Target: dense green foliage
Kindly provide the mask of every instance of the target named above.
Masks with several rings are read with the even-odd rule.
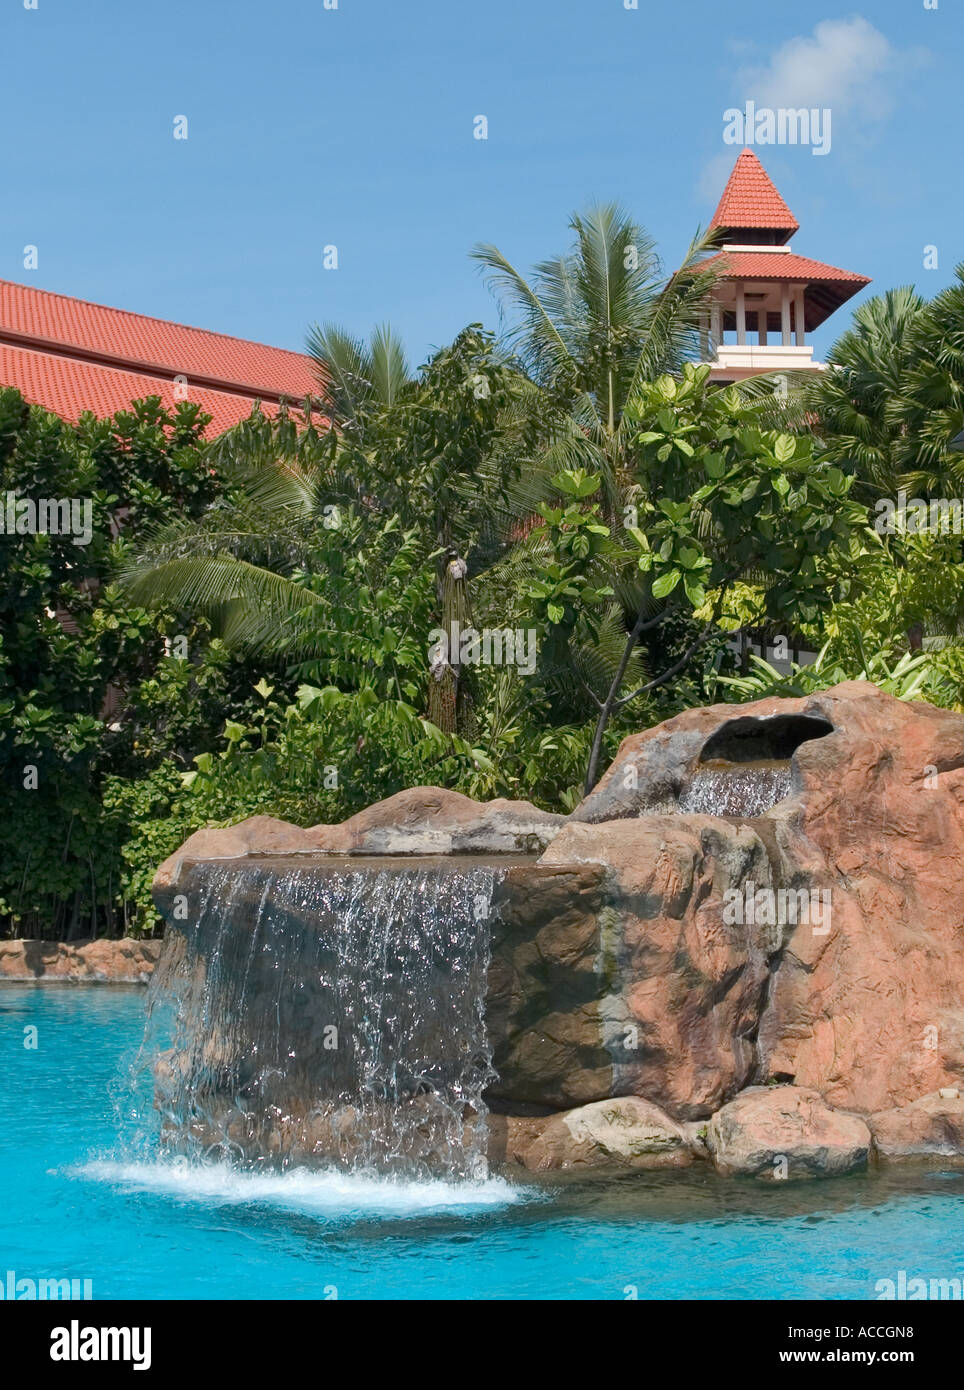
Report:
[[[699,702],[814,690],[843,679],[870,678],[898,695],[963,708],[964,552],[961,535],[874,530],[875,508],[907,486],[941,498],[960,492],[964,461],[948,444],[964,425],[964,276],[929,303],[903,289],[864,304],[830,356],[835,367],[779,405],[764,383],[719,391],[690,363],[710,285],[697,242],[679,273],[663,277],[647,234],[614,206],[573,219],[574,246],[526,279],[492,246],[477,251],[515,319],[502,343],[474,324],[414,371],[389,328],[362,342],[329,325],[309,335],[328,418],[260,414],[211,441],[196,407],[143,402],[112,419],[68,424],[0,389],[0,509],[21,498],[90,499],[90,536],[42,534],[26,526],[0,535],[0,750],[6,813],[0,826],[0,922],[10,934],[62,936],[154,930],[149,886],[157,866],[193,829],[263,813],[305,824],[340,821],[375,800],[424,782],[483,798],[508,795],[566,811],[604,768],[622,736]],[[821,652],[815,664],[780,671],[754,658],[739,667],[729,641],[737,629]]]
[[[173,501],[186,512],[198,513],[214,501],[222,485],[199,440],[205,421],[195,406],[183,406],[171,417],[154,401],[143,402],[109,422],[86,417],[74,427],[41,410],[27,407],[17,391],[0,390],[0,497],[89,500],[90,535],[17,532],[0,537],[0,763],[6,795],[0,830],[0,913],[24,932],[109,929],[124,912],[125,888],[119,845],[131,834],[131,820],[105,793],[111,776],[135,782],[165,754],[184,765],[212,737],[218,708],[233,684],[242,689],[247,678],[224,648],[211,647],[201,624],[168,611],[151,612],[122,598],[112,578],[130,545],[129,537],[159,522]],[[189,684],[180,664],[165,658],[165,638],[182,633],[201,655]]]

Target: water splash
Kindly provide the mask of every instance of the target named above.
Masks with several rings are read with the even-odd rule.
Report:
[[[757,817],[791,794],[792,776],[790,762],[753,763],[698,767],[688,785],[682,789],[679,799],[680,812],[724,816]]]
[[[100,1159],[65,1170],[66,1176],[108,1184],[124,1191],[152,1194],[191,1204],[215,1206],[255,1205],[331,1218],[422,1217],[433,1212],[466,1212],[495,1209],[530,1200],[534,1194],[497,1177],[474,1183],[369,1176],[333,1170],[321,1171],[294,1167],[282,1172],[244,1170],[225,1162],[190,1163],[186,1159],[145,1162],[119,1161]]]
[[[287,1166],[331,1161],[359,1173],[485,1179],[486,1112],[481,1093],[494,1078],[483,1009],[490,953],[488,921],[493,888],[502,871],[494,864],[439,860],[373,865],[265,861],[198,865],[185,885],[185,898],[198,909],[180,929],[171,929],[149,995],[149,1042],[169,1029],[174,1043],[155,1066],[156,1096],[168,1149],[185,1155]]]

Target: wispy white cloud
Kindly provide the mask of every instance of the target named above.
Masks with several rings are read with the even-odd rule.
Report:
[[[829,108],[832,114],[835,148],[842,141],[861,146],[873,140],[898,103],[903,83],[925,66],[930,56],[925,48],[899,49],[876,26],[860,15],[845,19],[827,19],[817,23],[810,34],[791,37],[767,56],[751,60],[745,47],[737,41],[729,46],[734,57],[748,59],[735,69],[729,105],[742,109],[747,100],[755,101],[757,108]],[[702,201],[718,198],[737,151],[728,145],[706,162],[699,178],[699,195]],[[721,110],[719,132],[722,141],[724,126]]]
[[[779,47],[766,65],[744,67],[738,74],[738,87],[761,107],[829,107],[837,114],[853,112],[870,121],[884,120],[893,108],[898,80],[906,70],[906,54],[895,48],[884,34],[862,16],[844,20],[825,20],[816,25],[811,35],[791,38]]]

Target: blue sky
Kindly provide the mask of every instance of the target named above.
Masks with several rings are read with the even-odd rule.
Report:
[[[744,102],[832,109],[832,148],[824,158],[801,146],[757,149],[801,225],[793,249],[873,277],[872,292],[911,281],[930,296],[950,280],[962,247],[960,76],[964,23],[957,0],[870,0],[858,8],[752,0],[728,7],[700,0],[625,8],[625,0],[342,0],[335,10],[316,0],[36,0],[36,10],[5,0],[0,15],[0,117],[3,133],[0,278],[299,349],[309,322],[333,320],[360,334],[387,319],[401,332],[415,363],[472,320],[497,326],[496,304],[467,254],[476,241],[493,241],[522,269],[567,246],[569,214],[595,200],[620,199],[655,237],[668,266],[681,254],[698,224],[708,222],[737,149],[723,145],[723,111]],[[845,306],[814,340],[823,351],[850,319]],[[339,269],[324,270],[323,247],[337,245]],[[922,269],[926,245],[938,247],[938,270]],[[188,140],[173,139],[174,117],[188,117]],[[37,270],[23,268],[26,244],[38,246]],[[488,119],[488,140],[473,139],[474,117]]]

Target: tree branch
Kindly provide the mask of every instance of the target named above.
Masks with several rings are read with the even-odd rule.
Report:
[[[587,694],[600,711],[604,708],[604,703],[596,694],[584,679],[580,678],[580,684],[585,693]]]
[[[727,589],[738,571],[734,571],[722,582],[710,617],[702,630],[675,664],[658,676],[649,681],[627,696],[615,699],[612,705],[613,709],[621,709],[633,700],[666,682],[686,666],[700,646],[712,636],[717,624]]]

